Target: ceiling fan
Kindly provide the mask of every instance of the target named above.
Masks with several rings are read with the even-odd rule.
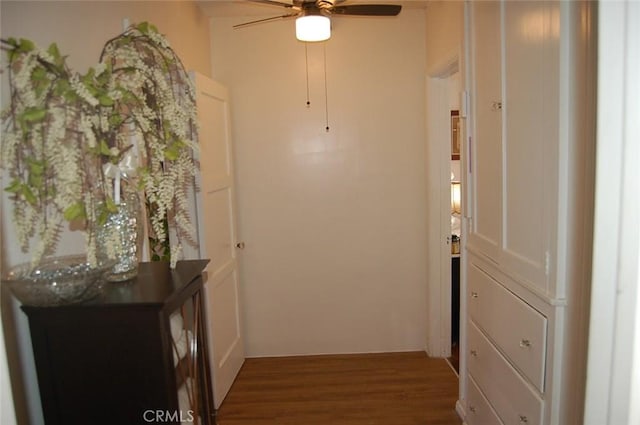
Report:
[[[256,20],[236,25],[233,28],[239,28],[255,24],[296,17],[296,37],[302,41],[323,41],[329,39],[331,34],[330,23],[330,16],[395,16],[400,13],[402,6],[389,4],[351,4],[341,5],[346,0],[294,0],[290,3],[273,0],[246,0],[251,2],[276,6],[291,10],[287,14]]]

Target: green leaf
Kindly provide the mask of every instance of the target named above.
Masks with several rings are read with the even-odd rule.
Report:
[[[34,50],[35,48],[35,44],[30,40],[21,38],[20,41],[19,45],[18,50],[22,52],[29,52]]]
[[[100,75],[96,77],[96,80],[100,85],[104,87],[108,85],[112,77],[112,75],[110,67],[107,67]]]
[[[25,184],[23,184],[21,188],[21,194],[25,197],[26,201],[33,205],[37,205],[37,199],[35,195],[29,186]]]
[[[17,40],[12,37],[7,40],[7,43],[13,47],[9,49],[7,49],[7,56],[9,60],[11,64],[16,56],[17,56],[18,52],[19,44]]]
[[[98,212],[97,223],[100,225],[104,225],[111,214],[118,212],[118,207],[110,196],[105,196],[105,202],[98,207]]]
[[[54,93],[56,96],[60,96],[64,94],[66,98],[67,93],[69,92],[74,93],[71,89],[70,82],[69,84],[68,80],[62,79],[58,79],[54,87]]]
[[[39,161],[31,158],[27,160],[29,171],[31,174],[40,175],[44,175],[45,165],[44,161],[41,160]]]
[[[99,103],[103,106],[110,106],[114,105],[114,100],[109,96],[105,94],[98,96]]]
[[[86,218],[86,211],[84,205],[80,202],[78,202],[66,208],[63,214],[65,219],[68,221],[72,221],[77,219]]]
[[[47,52],[53,57],[55,65],[62,66],[64,63],[64,59],[61,55],[57,45],[56,43],[53,43],[48,47]]]
[[[29,129],[28,125],[27,124],[22,117],[18,117],[18,121],[21,129],[21,132],[24,134],[28,133]]]
[[[40,189],[43,187],[44,179],[45,165],[44,161],[39,161],[29,158],[27,161],[29,172],[28,182],[30,186],[36,189]]]
[[[40,97],[45,90],[49,87],[50,82],[48,77],[47,72],[44,67],[38,66],[33,69],[31,76],[31,80],[37,97]]]
[[[38,66],[33,69],[31,76],[32,81],[40,81],[47,80],[47,75],[46,71],[43,67],[39,66]]]
[[[22,115],[22,119],[26,122],[33,123],[43,121],[46,116],[46,109],[42,108],[32,107],[26,109]]]
[[[118,211],[118,207],[117,205],[111,197],[106,197],[105,203],[107,212],[111,213],[115,213]]]
[[[123,103],[130,103],[138,101],[138,98],[131,91],[124,89],[120,90],[122,94],[121,101]]]
[[[178,159],[180,152],[180,148],[175,144],[173,144],[167,148],[164,152],[164,154],[165,158],[171,161],[176,161],[174,160]]]
[[[117,114],[110,115],[108,119],[109,125],[113,128],[117,128],[121,125],[124,120],[121,115],[116,113]]]
[[[75,102],[80,98],[70,86],[69,84],[65,82],[67,87],[68,87],[64,93],[64,98],[69,102]]]
[[[149,30],[149,23],[147,22],[143,22],[139,24],[138,24],[136,28],[142,33],[144,34],[148,34]]]
[[[60,52],[56,43],[54,42],[48,47],[47,52],[55,59],[60,59],[61,57]]]
[[[131,43],[132,37],[131,37],[127,35],[126,36],[122,36],[119,40],[119,45],[127,45]]]
[[[4,190],[10,193],[14,193],[15,194],[21,192],[22,186],[22,182],[18,179],[14,179],[9,186],[7,186]]]
[[[110,156],[111,156],[111,152],[109,147],[105,140],[101,140],[99,144],[99,153],[103,155]]]
[[[105,224],[109,216],[109,213],[106,208],[101,208],[98,215],[97,219],[97,223],[102,226],[103,225]]]
[[[36,189],[40,190],[42,189],[44,184],[44,180],[43,175],[31,174],[30,174],[28,179],[29,185]]]
[[[82,81],[85,82],[91,81],[94,78],[95,74],[95,69],[92,67],[90,67],[87,72],[82,78]]]

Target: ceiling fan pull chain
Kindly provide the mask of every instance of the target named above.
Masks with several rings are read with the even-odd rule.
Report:
[[[326,132],[329,132],[330,129],[329,124],[328,98],[327,79],[327,71],[326,48],[326,42],[323,43],[324,65],[324,72],[325,94],[325,108],[326,128]]]
[[[306,100],[306,105],[308,109],[310,107],[309,90],[309,75],[308,54],[308,43],[304,41],[305,51],[305,60],[306,80],[306,95],[307,99]]]

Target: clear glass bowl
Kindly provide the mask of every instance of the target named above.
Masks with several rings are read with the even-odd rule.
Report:
[[[74,304],[89,300],[99,295],[102,289],[102,276],[115,263],[105,261],[93,266],[88,263],[85,255],[75,255],[54,258],[45,260],[34,268],[30,263],[24,263],[10,269],[2,279],[3,282],[9,285],[13,293],[24,305],[35,306],[50,306]]]

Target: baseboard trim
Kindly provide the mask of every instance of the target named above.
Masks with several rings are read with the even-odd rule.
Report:
[[[458,415],[461,419],[463,421],[463,425],[467,425],[466,424],[465,420],[466,418],[465,408],[460,400],[457,400],[456,404],[455,409]]]

